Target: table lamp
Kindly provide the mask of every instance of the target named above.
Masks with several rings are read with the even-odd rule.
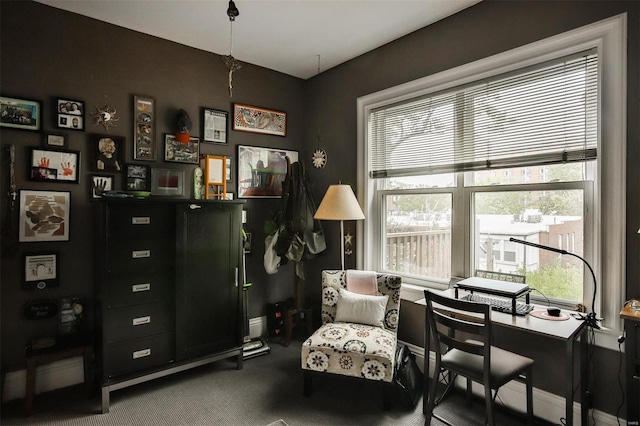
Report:
[[[315,219],[322,220],[340,220],[341,242],[341,262],[342,270],[344,270],[344,229],[343,220],[357,220],[366,219],[352,189],[349,185],[341,184],[330,185],[321,202],[314,216]]]

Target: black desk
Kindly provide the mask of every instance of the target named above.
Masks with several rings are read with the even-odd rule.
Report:
[[[581,425],[588,425],[588,405],[587,386],[588,382],[587,339],[583,334],[587,329],[585,321],[571,317],[565,321],[550,321],[528,315],[524,316],[512,316],[511,314],[492,311],[491,316],[492,324],[497,327],[504,327],[530,333],[561,340],[565,342],[565,394],[566,412],[565,417],[567,425],[573,425],[574,351],[574,344],[579,338],[580,342],[580,384],[581,394],[580,399]],[[454,291],[451,289],[441,292],[454,298]],[[426,305],[424,298],[415,303]]]

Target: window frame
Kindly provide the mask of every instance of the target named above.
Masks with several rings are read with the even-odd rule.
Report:
[[[626,39],[627,17],[625,13],[505,52],[361,97],[357,99],[357,176],[358,180],[357,195],[364,208],[367,219],[357,224],[358,233],[364,237],[357,239],[357,267],[364,269],[379,269],[379,241],[382,231],[382,217],[378,194],[367,170],[369,162],[367,149],[368,117],[372,110],[389,104],[438,92],[503,73],[509,72],[592,48],[597,48],[600,64],[599,79],[598,169],[595,184],[596,191],[595,212],[585,212],[595,226],[600,225],[595,232],[585,232],[585,238],[591,233],[593,251],[584,254],[596,271],[597,283],[597,314],[603,318],[604,332],[613,336],[623,328],[618,314],[624,301],[626,279],[625,274],[626,253],[625,249],[626,217]],[[452,226],[460,226],[471,213],[460,208],[466,204],[460,191],[454,196]],[[452,251],[468,250],[468,225],[461,225],[466,227],[463,238],[452,238]],[[413,287],[408,283],[403,285],[403,297],[415,300],[421,298],[421,287]],[[444,283],[424,282],[424,286],[444,289]],[[589,274],[585,274],[585,295],[588,288]],[[458,173],[457,185],[462,185],[462,173]],[[459,268],[452,258],[452,269]]]

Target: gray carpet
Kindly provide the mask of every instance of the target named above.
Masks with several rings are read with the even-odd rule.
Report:
[[[403,410],[396,405],[390,412],[382,409],[382,393],[380,388],[364,381],[325,377],[315,380],[312,395],[308,398],[302,397],[302,377],[300,365],[300,342],[295,341],[286,348],[275,342],[271,343],[271,354],[245,360],[243,370],[235,370],[235,361],[225,360],[111,393],[110,413],[100,415],[100,397],[87,398],[81,385],[37,395],[35,399],[33,417],[24,418],[23,400],[12,401],[3,405],[0,419],[2,425],[124,425],[148,426],[201,425],[266,426],[270,424],[294,426],[317,425],[417,426],[424,424],[421,401],[414,410]],[[484,425],[484,404],[477,400],[469,408],[461,395],[452,394],[435,412],[455,425]],[[496,420],[497,425],[515,425],[526,424],[523,420],[501,411]],[[434,419],[431,425],[440,426],[444,424]]]

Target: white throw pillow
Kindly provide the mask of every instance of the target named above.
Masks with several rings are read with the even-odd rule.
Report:
[[[384,327],[384,318],[389,295],[380,295],[376,296],[359,294],[348,291],[342,288],[339,288],[340,296],[337,302],[335,322],[350,322],[375,326],[380,327]]]

